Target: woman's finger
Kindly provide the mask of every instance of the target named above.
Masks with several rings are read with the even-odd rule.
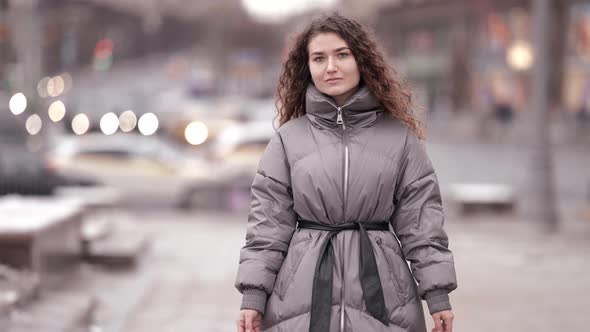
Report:
[[[245,315],[245,332],[255,332],[253,329],[253,317],[249,315]]]
[[[445,327],[444,332],[452,332],[453,324],[453,318],[455,318],[451,315],[445,315],[443,319],[444,329]]]
[[[433,317],[435,327],[433,328],[433,332],[443,332],[442,325],[442,323],[440,315],[435,314]]]
[[[240,311],[238,323],[238,332],[244,332],[246,331],[245,326],[246,316],[247,316],[245,312],[244,311]]]

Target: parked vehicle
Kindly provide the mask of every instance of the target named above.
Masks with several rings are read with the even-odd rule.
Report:
[[[4,139],[0,138],[3,141],[0,144],[0,195],[14,194],[27,195],[51,195],[56,186],[60,184],[60,180],[56,175],[53,169],[43,160],[42,156],[31,152],[27,150],[26,146],[13,142],[9,143]]]
[[[157,136],[144,136],[137,134],[126,134],[122,133],[108,136],[100,134],[89,134],[78,137],[64,137],[57,140],[57,145],[50,151],[50,160],[55,166],[58,173],[65,178],[87,179],[98,184],[114,187],[120,190],[125,201],[129,203],[146,205],[151,204],[186,207],[193,189],[211,180],[212,173],[205,159],[191,157],[175,145]]]
[[[0,119],[0,195],[14,194],[27,195],[51,195],[57,185],[63,184],[61,180],[46,159],[43,151],[30,151],[27,142],[30,138],[25,129],[25,125],[21,118],[14,116],[7,110],[0,109],[1,114]]]
[[[256,122],[248,122],[236,124],[228,127],[222,131],[214,145],[212,154],[217,169],[222,169],[225,176],[223,180],[236,186],[250,186],[257,169],[258,164],[266,146],[274,134],[275,130],[270,121],[258,121]]]

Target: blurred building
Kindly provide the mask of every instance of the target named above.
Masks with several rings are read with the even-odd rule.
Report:
[[[40,64],[29,78],[37,80],[46,75],[54,75],[64,71],[75,71],[79,68],[91,66],[98,70],[108,70],[114,61],[139,58],[152,54],[163,54],[190,48],[203,49],[206,56],[212,60],[213,69],[223,77],[228,73],[242,78],[251,77],[252,63],[265,61],[268,57],[279,57],[282,40],[280,33],[266,25],[255,22],[248,17],[238,0],[198,1],[176,1],[170,2],[127,0],[34,0],[22,1],[0,0],[0,72],[3,79],[0,89],[15,90],[15,77],[23,77],[17,68],[25,62],[23,53],[36,53],[33,61]],[[36,25],[24,29],[25,23],[18,25],[22,18],[29,22],[36,21]],[[40,52],[31,52],[32,48],[38,48]]]
[[[500,104],[507,104],[516,111],[527,110],[531,69],[533,65],[531,23],[531,0],[438,0],[406,1],[402,0],[382,7],[375,15],[377,30],[396,66],[414,85],[424,97],[423,103],[433,112],[441,105],[449,105],[453,111],[478,110]],[[551,45],[550,100],[554,106],[565,104],[565,109],[575,113],[590,97],[590,85],[588,81],[590,30],[590,7],[587,1],[573,0],[551,1],[551,32],[548,37]]]
[[[108,72],[111,66],[127,59],[138,59],[151,54],[166,54],[185,49],[199,49],[201,57],[208,61],[205,66],[215,75],[200,75],[212,78],[214,90],[230,94],[247,93],[251,95],[273,92],[280,66],[281,52],[285,52],[288,38],[294,27],[309,18],[309,13],[302,13],[283,24],[256,23],[245,11],[240,0],[166,1],[144,0],[0,0],[0,90],[11,92],[26,90],[26,95],[36,95],[35,86],[42,77],[85,69]],[[457,111],[482,110],[493,105],[508,105],[516,111],[527,109],[532,60],[530,0],[371,0],[365,1],[341,0],[338,9],[374,27],[397,68],[409,79],[422,97],[421,104],[430,111],[445,108]],[[587,0],[552,1],[551,66],[551,100],[554,105],[564,105],[567,111],[578,112],[590,105],[590,8]],[[202,87],[189,87],[198,93]]]

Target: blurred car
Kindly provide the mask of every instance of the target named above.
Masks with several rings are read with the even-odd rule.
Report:
[[[61,180],[47,161],[43,152],[39,151],[34,152],[29,149],[28,144],[29,140],[36,137],[29,136],[25,128],[24,118],[13,115],[8,109],[0,108],[0,195],[14,194],[27,195],[48,195],[52,194],[56,186],[61,184]]]
[[[261,157],[268,143],[275,133],[272,123],[266,121],[262,122],[249,122],[233,124],[223,129],[213,142],[209,157],[211,167],[217,175],[209,180],[206,185],[195,187],[190,196],[194,205],[202,206],[210,209],[239,210],[247,208],[250,202],[250,188],[256,172]]]
[[[9,140],[4,137],[0,137],[0,195],[14,194],[27,195],[49,195],[53,194],[55,188],[61,183],[60,179],[55,172],[44,159],[41,153],[34,153],[29,151],[25,144]]]
[[[208,151],[211,143],[225,127],[234,123],[238,107],[241,99],[229,98],[224,98],[207,95],[194,95],[187,92],[185,88],[179,87],[171,87],[170,89],[160,92],[155,98],[153,109],[155,114],[159,116],[162,131],[168,133],[177,142],[187,146],[190,142],[187,138],[187,128],[192,123],[198,122],[204,125],[207,132],[205,140],[198,144],[198,150],[203,150]]]
[[[222,170],[225,175],[224,181],[235,186],[250,186],[256,172],[261,157],[268,143],[275,133],[275,129],[270,121],[254,121],[231,125],[221,132],[213,147],[213,159],[216,165],[216,168]]]
[[[250,99],[242,102],[242,104],[239,110],[239,117],[243,122],[260,123],[269,122],[278,125],[278,121],[276,107],[274,98],[256,98],[254,99]]]
[[[107,136],[100,134],[90,134],[72,137],[65,137],[58,140],[56,146],[51,150],[50,159],[59,174],[65,178],[85,179],[104,185],[120,189],[125,202],[134,204],[139,203],[143,205],[149,204],[168,205],[185,208],[190,207],[191,197],[194,188],[204,184],[212,179],[212,175],[205,160],[198,158],[192,158],[171,143],[156,136],[144,136],[137,134],[120,134]]]

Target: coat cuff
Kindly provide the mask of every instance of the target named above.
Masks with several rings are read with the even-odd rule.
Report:
[[[425,298],[429,309],[430,315],[438,312],[452,309],[451,306],[447,290],[434,290],[426,293]]]
[[[255,310],[259,312],[264,316],[267,298],[267,294],[264,290],[253,288],[244,289],[242,293],[243,294],[242,301],[240,309],[250,309]]]

